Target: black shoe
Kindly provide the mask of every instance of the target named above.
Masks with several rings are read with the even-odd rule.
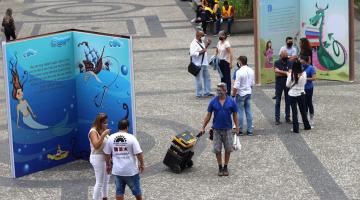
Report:
[[[286,123],[291,124],[292,124],[292,121],[290,119],[286,119]]]
[[[213,97],[215,95],[211,93],[205,95],[203,96],[209,97]]]
[[[292,129],[291,128],[291,132],[295,133],[299,133],[299,131],[295,131]]]
[[[304,130],[311,130],[313,128],[311,127],[307,127],[309,128],[304,128]]]
[[[253,136],[253,133],[251,132],[247,132],[248,137],[249,136]]]
[[[275,124],[276,125],[280,125],[282,123],[280,121],[276,121]]]
[[[221,168],[220,170],[219,168],[218,175],[219,176],[223,176],[224,175],[223,172],[223,168]]]
[[[276,99],[276,96],[273,96],[272,99]]]
[[[229,173],[227,167],[226,168],[224,167],[222,171],[222,175],[225,176],[229,176]]]
[[[243,136],[245,134],[241,131],[240,131],[236,134],[239,136]]]

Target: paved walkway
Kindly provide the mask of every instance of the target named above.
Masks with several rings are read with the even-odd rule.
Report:
[[[13,7],[20,37],[70,28],[77,28],[104,32],[134,35],[134,55],[138,137],[145,152],[146,170],[142,177],[142,185],[146,199],[166,200],[173,199],[262,199],[266,200],[311,199],[337,200],[348,199],[360,199],[360,119],[359,114],[360,88],[358,82],[348,83],[317,81],[314,97],[316,116],[316,124],[314,129],[300,134],[290,134],[290,125],[275,126],[273,116],[274,102],[271,98],[274,92],[272,84],[254,88],[253,103],[255,137],[242,137],[243,151],[232,154],[230,166],[230,176],[220,178],[216,176],[217,168],[214,156],[211,152],[211,143],[204,136],[197,147],[194,167],[181,174],[173,174],[161,163],[169,144],[171,135],[184,130],[197,131],[205,114],[208,99],[196,99],[194,93],[194,80],[186,71],[187,58],[189,44],[194,37],[194,29],[189,22],[192,16],[189,3],[176,0],[120,0],[0,0],[2,12],[8,7]],[[92,187],[95,183],[92,166],[87,162],[79,161],[17,179],[9,179],[10,172],[6,124],[4,92],[2,87],[0,91],[0,199],[91,199]],[[234,48],[235,55],[247,55],[253,67],[254,57],[253,35],[231,36],[230,41]],[[356,80],[360,80],[360,36],[356,35]],[[218,81],[217,73],[211,70],[212,84],[214,87]],[[114,185],[112,179],[110,189],[110,198],[114,198]],[[1,64],[0,85],[4,85],[3,68]],[[360,33],[360,22],[356,21],[356,33]]]

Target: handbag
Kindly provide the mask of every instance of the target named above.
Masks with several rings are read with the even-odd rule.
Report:
[[[239,137],[237,134],[234,134],[233,139],[233,146],[232,144],[233,148],[234,151],[241,150],[241,145]]]
[[[199,66],[195,65],[192,61],[192,57],[190,55],[190,64],[188,66],[188,72],[194,76],[196,77],[199,73],[201,69],[201,66]],[[201,65],[202,65],[204,58],[205,52],[202,56]],[[201,48],[204,49],[200,44],[201,43],[198,43]]]
[[[196,77],[199,73],[201,69],[202,68],[196,65],[191,61],[190,60],[190,64],[188,66],[188,72],[191,74]]]

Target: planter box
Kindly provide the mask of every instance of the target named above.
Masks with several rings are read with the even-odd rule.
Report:
[[[235,19],[232,25],[232,34],[244,34],[253,33],[254,31],[254,20],[252,19]],[[215,31],[215,23],[209,23],[207,29],[208,34],[214,33]],[[200,6],[200,0],[193,0],[192,7],[194,10],[194,12],[199,4]],[[225,22],[221,24],[221,26],[220,30],[224,30],[227,31],[227,23]]]
[[[231,34],[246,34],[253,33],[254,31],[254,20],[252,19],[236,19],[238,20],[234,20],[234,21],[231,28]],[[215,23],[209,23],[207,29],[208,34],[215,33]],[[223,22],[221,25],[220,30],[224,30],[227,31],[227,22]]]

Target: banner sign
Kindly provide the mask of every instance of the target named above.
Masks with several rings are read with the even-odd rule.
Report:
[[[351,63],[350,50],[350,29],[349,16],[350,0],[346,1],[330,0],[289,0],[285,1],[281,0],[259,0],[257,11],[258,50],[257,55],[261,83],[270,83],[275,81],[275,77],[273,69],[273,64],[279,57],[279,51],[282,46],[286,45],[285,41],[286,37],[292,37],[294,45],[298,54],[300,50],[299,43],[301,37],[307,38],[310,42],[312,50],[312,62],[317,71],[317,77],[321,79],[345,81],[349,81]]]

